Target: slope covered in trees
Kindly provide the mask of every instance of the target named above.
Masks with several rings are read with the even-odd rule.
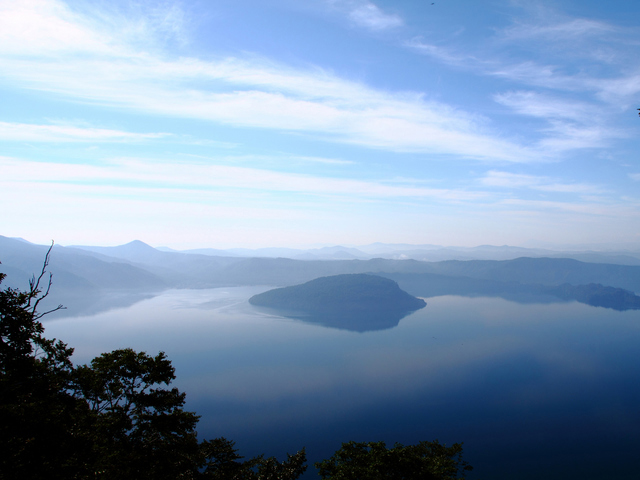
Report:
[[[401,290],[397,283],[389,279],[374,275],[362,274],[345,274],[318,278],[300,285],[292,286],[271,290],[254,296],[248,300],[251,304],[289,310],[296,310],[308,313],[321,313],[325,314],[342,313],[354,313],[379,311],[392,312],[408,312],[423,308],[426,304],[424,300],[416,298]]]
[[[318,278],[300,285],[285,287],[264,292],[249,299],[251,304],[276,310],[281,315],[323,325],[330,327],[355,331],[365,331],[386,329],[396,326],[403,317],[416,310],[423,308],[427,304],[424,300],[414,297],[401,289],[395,281],[375,275],[363,274],[346,274]]]
[[[599,263],[593,263],[563,258],[519,258],[511,260],[425,261],[376,258],[367,260],[296,260],[285,258],[226,257],[161,251],[141,242],[133,242],[124,246],[96,248],[92,250],[56,246],[51,270],[56,276],[56,287],[58,292],[83,286],[108,289],[136,288],[150,290],[165,288],[203,288],[240,285],[262,285],[287,286],[300,284],[319,277],[353,273],[366,273],[385,276],[399,274],[435,274],[453,278],[462,278],[500,282],[515,282],[525,285],[538,285],[557,286],[566,283],[577,285],[598,284],[640,292],[640,266]],[[11,274],[11,286],[18,287],[25,285],[12,282],[26,277],[29,272],[36,271],[48,247],[0,236],[0,254],[4,262],[4,271]]]

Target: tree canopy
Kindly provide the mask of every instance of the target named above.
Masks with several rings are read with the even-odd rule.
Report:
[[[329,480],[456,480],[464,478],[465,472],[473,469],[462,458],[462,445],[457,443],[449,447],[436,441],[422,441],[415,445],[404,445],[397,443],[391,448],[387,448],[385,442],[352,442],[343,443],[341,448],[331,457],[315,464],[322,479]]]

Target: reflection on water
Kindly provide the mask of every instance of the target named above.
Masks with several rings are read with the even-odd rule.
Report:
[[[325,314],[317,313],[313,314],[275,309],[267,307],[255,306],[253,308],[258,312],[262,312],[269,315],[278,316],[325,327],[358,332],[365,332],[390,329],[398,326],[399,321],[414,312],[380,311],[366,311],[354,313],[347,313]]]
[[[246,299],[270,287],[245,287],[207,290],[173,290],[135,304],[94,315],[58,319],[45,324],[47,336],[57,336],[76,348],[77,362],[85,362],[101,352],[127,346],[153,353],[164,350],[176,366],[177,386],[187,393],[188,407],[203,415],[198,429],[201,437],[223,436],[235,440],[243,455],[264,454],[282,456],[305,445],[311,462],[327,457],[346,440],[412,443],[436,438],[447,443],[464,441],[465,456],[475,468],[470,479],[638,478],[635,456],[640,448],[640,352],[640,311],[619,312],[576,303],[534,304],[524,305],[498,298],[432,297],[427,307],[404,318],[393,328],[362,333],[324,327],[260,311],[247,304]]]
[[[58,305],[62,305],[64,309],[50,313],[46,318],[50,320],[61,318],[76,317],[81,316],[94,315],[116,309],[120,309],[129,307],[144,300],[148,300],[160,294],[157,292],[126,290],[91,289],[76,291],[66,290],[62,291],[58,289],[40,303],[39,310],[43,312],[55,309]]]
[[[592,306],[600,306],[621,311],[633,309],[640,310],[640,298],[632,292],[617,288],[604,286],[599,284],[579,285],[573,285],[567,284],[559,285],[525,284],[513,281],[502,281],[461,277],[452,277],[445,275],[434,274],[394,273],[381,274],[397,282],[401,288],[413,295],[425,298],[448,295],[453,295],[471,297],[496,297],[524,304],[569,302],[577,301]]]

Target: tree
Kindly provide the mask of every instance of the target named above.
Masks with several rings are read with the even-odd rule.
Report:
[[[280,462],[274,457],[269,457],[265,459],[263,455],[244,461],[240,461],[243,457],[239,455],[234,447],[234,442],[223,438],[218,438],[211,441],[202,442],[203,453],[206,458],[206,465],[203,471],[203,478],[214,480],[295,480],[307,470],[305,448],[293,455],[287,454],[287,460]]]
[[[0,291],[0,478],[28,478],[32,479],[77,478],[79,458],[85,454],[85,445],[79,433],[79,421],[87,407],[67,389],[73,374],[73,368],[70,358],[74,350],[60,341],[45,339],[43,335],[44,329],[39,320],[44,314],[37,313],[38,304],[49,294],[51,286],[51,274],[44,294],[40,289],[49,260],[50,248],[45,257],[42,271],[37,279],[33,276],[29,283],[29,290],[25,292],[10,288]],[[6,276],[0,273],[0,284]],[[53,311],[64,307],[58,306]]]
[[[91,441],[93,446],[94,470],[98,478],[141,479],[165,479],[194,478],[201,463],[200,452],[195,429],[199,417],[194,413],[183,410],[186,395],[175,388],[159,388],[163,384],[168,385],[176,377],[171,363],[162,352],[154,357],[128,349],[120,349],[99,356],[91,361],[90,366],[84,365],[77,368],[75,374],[75,387],[90,409]]]
[[[341,448],[331,457],[315,464],[322,479],[333,480],[454,480],[464,478],[465,472],[473,469],[462,458],[462,445],[457,443],[448,448],[436,440],[432,442],[424,441],[414,445],[405,446],[398,443],[389,450],[384,442],[373,442],[363,443],[353,442],[343,443]]]

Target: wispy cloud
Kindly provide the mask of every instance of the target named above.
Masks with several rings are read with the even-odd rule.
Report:
[[[506,188],[529,187],[539,184],[541,182],[541,178],[536,176],[496,171],[489,171],[481,180],[482,184],[487,186],[502,187]]]
[[[392,28],[398,27],[403,25],[403,19],[397,15],[384,13],[378,6],[370,2],[358,2],[350,12],[349,17],[358,25],[374,30],[386,30]]]
[[[338,10],[346,15],[352,23],[359,27],[375,31],[383,31],[399,27],[405,24],[400,15],[387,13],[374,3],[367,0],[327,0],[327,2],[334,10]]]
[[[619,110],[633,106],[640,89],[640,68],[635,60],[640,46],[629,41],[628,31],[624,28],[596,20],[563,16],[543,6],[526,6],[524,17],[515,17],[514,23],[479,44],[442,47],[419,38],[407,42],[406,46],[439,62],[480,75],[500,78],[515,85],[515,89],[494,94],[493,99],[519,116],[533,117],[544,121],[534,131],[539,138],[531,146],[549,158],[579,149],[609,147],[614,139],[630,136],[629,132],[613,126],[619,123],[612,120],[621,114]]]
[[[290,159],[299,160],[305,162],[317,163],[335,165],[350,165],[356,163],[354,161],[338,159],[321,157],[309,156],[295,156]]]
[[[378,199],[395,198],[427,198],[446,201],[462,201],[483,198],[483,193],[460,190],[427,188],[405,185],[401,186],[379,182],[364,181],[279,172],[254,168],[194,163],[162,163],[157,161],[141,159],[117,159],[108,164],[91,165],[39,162],[0,157],[0,163],[5,181],[17,183],[26,182],[36,182],[94,185],[94,184],[120,186],[123,182],[140,191],[150,188],[203,190],[214,191],[239,189],[279,193],[293,192],[305,195],[331,195]]]
[[[78,100],[146,112],[208,120],[230,125],[309,133],[329,141],[341,142],[394,151],[460,155],[485,161],[535,161],[540,154],[491,132],[472,115],[440,103],[426,100],[418,93],[393,93],[377,90],[360,83],[342,79],[320,69],[298,70],[255,57],[202,60],[194,58],[171,58],[136,47],[137,43],[126,41],[131,36],[121,30],[127,26],[105,22],[109,27],[88,20],[55,0],[32,0],[28,2],[4,2],[0,23],[0,48],[1,72],[5,80],[23,88],[47,91]],[[359,2],[364,8],[371,4]]]
[[[544,136],[539,142],[540,149],[557,152],[587,148],[597,148],[606,146],[608,140],[625,136],[624,132],[619,129],[610,128],[606,126],[606,116],[601,105],[591,103],[568,100],[555,96],[529,91],[513,91],[495,95],[494,100],[501,104],[510,108],[516,113],[546,120],[546,124],[538,129]]]
[[[85,127],[81,127],[66,125],[42,125],[4,122],[0,122],[0,141],[7,141],[57,142],[85,142],[89,141],[93,142],[114,141],[140,141],[160,138],[170,135],[165,133],[137,133],[108,129]]]
[[[524,15],[516,16],[512,25],[500,30],[496,30],[495,35],[482,42],[471,45],[460,43],[458,47],[452,46],[445,48],[421,38],[415,38],[407,42],[406,46],[422,54],[449,65],[486,75],[503,78],[520,84],[567,92],[592,92],[599,100],[619,104],[640,92],[640,70],[636,62],[638,46],[631,36],[633,32],[628,29],[597,20],[585,18],[572,18],[538,4],[524,8]],[[587,69],[584,61],[590,62]]]
[[[640,173],[632,173],[628,175],[632,180],[636,181],[640,181]]]
[[[608,205],[603,203],[581,202],[566,202],[537,200],[515,199],[506,199],[499,203],[506,206],[515,206],[532,210],[542,214],[548,211],[552,212],[556,211],[589,216],[603,216],[623,218],[636,218],[640,217],[640,210],[635,206],[625,205],[621,203],[612,204]]]
[[[571,40],[575,39],[582,42],[585,38],[611,33],[616,31],[615,27],[607,23],[595,20],[583,18],[563,19],[555,19],[553,14],[551,19],[547,18],[540,18],[534,23],[530,23],[520,22],[501,31],[501,37],[512,41],[517,40],[528,40],[537,39],[550,42]],[[548,14],[548,9],[544,14]]]
[[[513,173],[492,170],[479,180],[483,186],[487,186],[513,189],[522,188],[548,192],[582,194],[597,194],[604,193],[603,189],[595,185],[579,183],[562,183],[548,177]]]
[[[466,69],[477,69],[482,65],[493,64],[493,62],[481,59],[473,55],[450,48],[443,47],[432,43],[428,43],[421,37],[415,37],[404,42],[404,46],[415,51],[420,54],[433,58],[445,64]]]
[[[532,91],[511,91],[494,95],[495,100],[500,103],[511,108],[519,114],[527,115],[541,118],[568,119],[583,123],[587,123],[597,114],[596,107],[592,104],[585,102],[573,101]]]

